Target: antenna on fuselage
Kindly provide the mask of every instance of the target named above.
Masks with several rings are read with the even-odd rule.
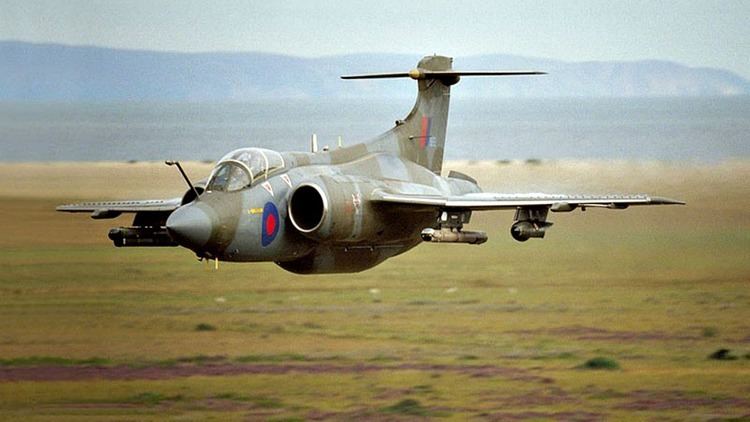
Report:
[[[343,146],[342,136],[341,138],[340,134],[337,139],[337,146],[338,148],[342,148]]]
[[[317,136],[314,132],[311,137],[311,149],[312,153],[317,153],[318,151],[318,145]]]

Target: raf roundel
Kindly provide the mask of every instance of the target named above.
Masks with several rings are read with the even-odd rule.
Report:
[[[261,242],[263,247],[270,245],[273,241],[278,233],[280,224],[278,211],[276,207],[272,202],[269,202],[264,206],[261,223]]]

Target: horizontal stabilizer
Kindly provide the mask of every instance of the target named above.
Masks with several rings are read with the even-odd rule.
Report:
[[[537,75],[543,75],[547,72],[520,70],[496,71],[455,71],[451,70],[443,71],[439,71],[418,69],[414,69],[408,72],[375,73],[354,75],[344,75],[340,77],[343,79],[372,79],[395,78],[410,78],[415,80],[432,79],[445,79],[458,78],[462,76],[514,76]]]

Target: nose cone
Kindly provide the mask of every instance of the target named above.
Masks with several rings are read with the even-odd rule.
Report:
[[[206,244],[211,237],[212,229],[212,222],[208,215],[198,207],[194,205],[186,205],[175,210],[168,218],[166,224],[167,231],[171,237],[181,245],[196,251],[201,250]]]

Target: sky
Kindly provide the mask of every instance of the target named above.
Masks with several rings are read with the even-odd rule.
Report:
[[[419,55],[436,53],[456,57],[492,53],[513,54],[573,61],[664,59],[688,65],[726,68],[750,79],[750,0],[626,1],[542,1],[440,0],[418,1],[369,0],[327,1],[144,0],[114,1],[86,0],[0,0],[0,39],[182,52],[224,51],[259,51],[311,57],[353,53],[405,53]]]

